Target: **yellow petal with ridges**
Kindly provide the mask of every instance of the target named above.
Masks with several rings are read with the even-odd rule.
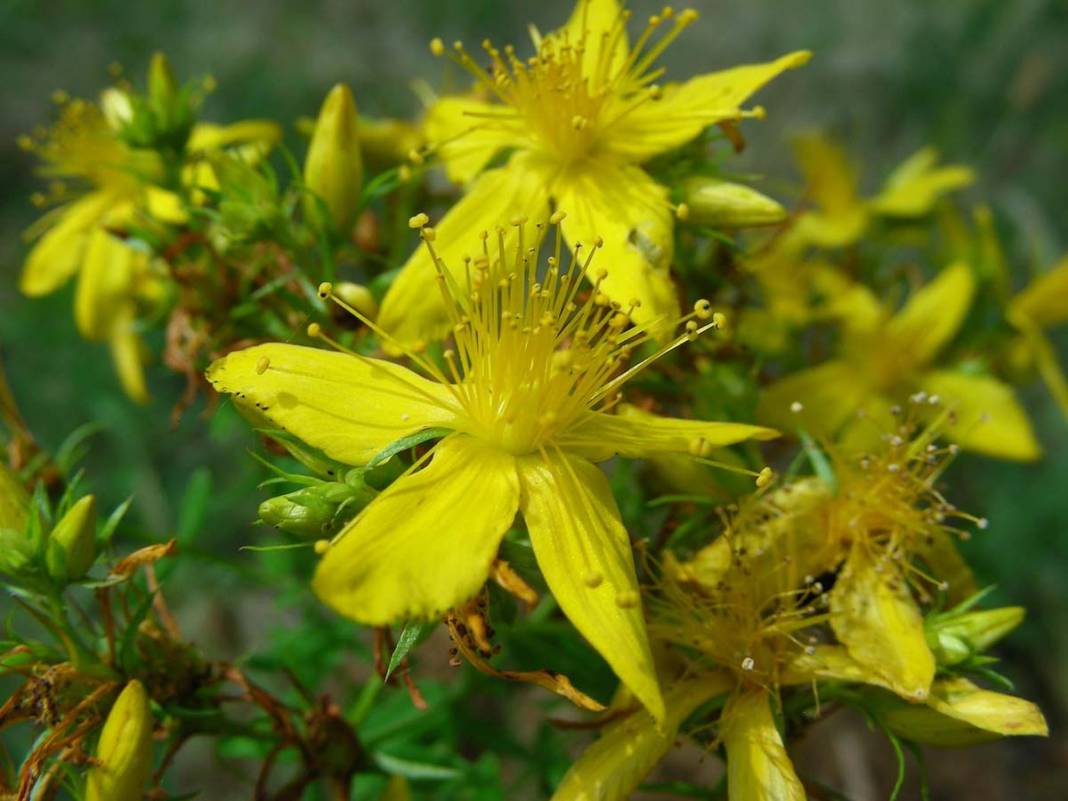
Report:
[[[633,321],[647,326],[658,339],[665,340],[674,334],[674,324],[679,315],[679,301],[669,270],[674,248],[674,224],[666,190],[639,167],[603,160],[591,160],[584,167],[564,171],[552,188],[556,208],[567,215],[561,225],[565,239],[572,250],[581,242],[583,260],[597,241],[604,241],[591,262],[589,280],[595,280],[602,272],[606,276],[599,287],[609,298],[627,309],[635,299],[641,303],[631,314]]]
[[[954,411],[956,422],[945,429],[945,436],[964,448],[996,457],[1021,461],[1029,461],[1041,457],[1041,447],[1036,438],[1027,414],[1018,401],[1011,387],[990,376],[972,375],[950,370],[938,370],[924,373],[918,381],[920,388],[931,394],[940,396],[945,408]],[[934,415],[940,410],[931,406],[927,413]]]
[[[505,245],[514,253],[515,229],[509,222],[520,216],[536,220],[548,217],[548,202],[544,179],[528,159],[514,155],[506,167],[485,172],[474,182],[466,195],[450,209],[436,226],[435,248],[438,256],[455,277],[463,276],[463,258],[482,256],[481,232],[488,231],[492,234],[498,226],[505,228]],[[378,323],[395,338],[408,345],[423,344],[443,336],[449,331],[450,323],[432,259],[426,247],[421,242],[405,264],[383,300]]]
[[[435,148],[436,154],[441,160],[450,179],[458,184],[466,184],[476,177],[500,149],[517,145],[524,137],[524,130],[517,125],[516,130],[510,130],[497,118],[487,125],[487,116],[499,117],[504,107],[466,96],[445,96],[434,103],[428,111],[424,125],[424,133],[429,144]]]
[[[626,58],[628,50],[628,39],[626,31],[626,19],[622,14],[621,4],[616,0],[577,0],[567,24],[551,35],[549,39],[559,39],[572,46],[583,46],[582,73],[596,88],[604,79],[613,77]],[[606,44],[612,49],[606,56],[601,53]]]
[[[263,153],[281,140],[282,132],[280,126],[273,121],[252,119],[225,125],[201,122],[194,126],[187,145],[188,150],[195,153],[202,153],[236,145],[261,145]]]
[[[921,366],[931,362],[938,353],[956,334],[970,307],[975,289],[975,283],[970,266],[963,262],[956,262],[941,271],[931,282],[914,293],[907,303],[888,323],[886,330],[887,347],[896,350],[913,365]]]
[[[142,357],[142,341],[134,329],[134,323],[132,312],[126,311],[117,320],[110,338],[110,345],[113,363],[123,388],[128,397],[138,403],[145,404],[151,399],[146,385]]]
[[[660,454],[689,454],[699,450],[704,456],[710,450],[752,439],[767,440],[779,436],[778,432],[772,429],[748,424],[680,419],[639,412],[634,410],[625,415],[615,415],[598,412],[588,412],[556,441],[561,447],[595,461],[603,461],[616,455],[638,458]]]
[[[853,658],[884,680],[895,692],[914,700],[924,700],[928,695],[935,670],[935,661],[926,639],[922,615],[894,561],[885,558],[878,561],[860,545],[854,546],[830,594],[831,624],[837,638],[846,647]]]
[[[275,425],[290,432],[335,459],[349,464],[364,465],[391,443],[428,427],[449,427],[455,421],[455,405],[448,387],[426,379],[401,366],[387,361],[314,348],[283,344],[267,344],[232,352],[212,364],[205,375],[218,392],[233,395],[236,403],[252,408]]]
[[[925,744],[946,747],[958,747],[967,746],[1007,736],[1048,736],[1048,728],[1041,710],[1033,703],[1024,699],[983,689],[964,678],[949,678],[934,683],[927,706],[901,704],[889,699],[878,713],[879,719],[893,732],[906,739]]]
[[[805,791],[795,772],[775,723],[771,708],[769,695],[763,691],[745,691],[732,697],[723,712],[720,736],[727,753],[727,775],[728,797],[734,801],[805,801]]]
[[[134,250],[103,228],[95,228],[90,234],[76,290],[74,309],[75,320],[80,333],[88,339],[107,340],[121,321],[124,325],[132,315],[127,313],[134,299],[134,282],[137,261],[146,259],[148,255]]]
[[[334,541],[317,568],[312,587],[320,599],[345,616],[367,625],[385,625],[408,619],[430,619],[473,597],[485,583],[502,537],[514,519],[520,498],[514,457],[465,435],[452,435],[434,447],[428,466],[398,479],[359,514]]]
[[[112,193],[92,192],[62,208],[51,213],[55,216],[55,223],[34,246],[27,258],[20,280],[20,291],[29,296],[41,296],[56,290],[77,272],[82,263],[90,232],[106,215],[116,201]]]
[[[948,165],[936,167],[938,152],[932,148],[923,148],[904,161],[891,175],[882,191],[869,204],[874,211],[885,216],[910,218],[922,216],[931,212],[938,201],[946,194],[974,183],[974,170],[962,165]]]
[[[861,407],[872,392],[865,375],[850,363],[834,360],[787,376],[766,387],[761,394],[756,416],[759,421],[789,431],[803,429],[814,435],[832,435]]]
[[[693,139],[706,128],[718,122],[741,119],[742,103],[782,72],[805,64],[812,55],[807,51],[797,51],[765,63],[739,66],[695,77],[683,83],[666,86],[659,100],[648,100],[630,111],[619,115],[618,121],[610,125],[605,132],[605,150],[632,161],[642,161],[679,147]]]
[[[729,691],[735,683],[727,673],[713,673],[700,678],[679,682],[665,696],[665,720],[659,725],[646,710],[642,709],[606,727],[597,741],[587,748],[565,775],[550,801],[625,801],[673,745],[680,725],[699,706],[708,700]]]
[[[629,537],[623,526],[605,474],[589,462],[560,453],[523,457],[518,461],[522,493],[521,506],[538,564],[559,606],[578,630],[601,654],[623,682],[658,721],[664,719],[664,707],[646,633]]]
[[[1007,312],[1008,319],[1014,322],[1019,319],[1029,320],[1040,327],[1055,325],[1068,321],[1068,257],[1064,257],[1049,270],[1035,278],[1011,300]]]

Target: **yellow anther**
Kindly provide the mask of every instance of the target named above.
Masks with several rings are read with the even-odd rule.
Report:
[[[423,154],[416,149],[413,148],[408,151],[407,156],[408,160],[417,165],[422,165],[424,162]]]
[[[680,220],[684,221],[688,219],[690,215],[690,207],[685,203],[680,203],[676,208],[676,217]]]
[[[314,542],[314,550],[317,555],[321,555],[325,554],[330,547],[330,542],[325,539],[321,539]]]
[[[664,19],[670,19],[674,15],[674,11],[673,7],[669,6],[664,6],[659,15]]]
[[[403,183],[408,182],[412,177],[412,171],[409,165],[403,164],[398,167],[397,173],[399,180]]]
[[[322,282],[318,288],[318,294],[320,298],[325,299],[331,296],[333,292],[333,285],[329,282]]]
[[[313,322],[308,325],[306,330],[309,337],[314,338],[318,338],[322,333],[321,324]]]
[[[726,328],[727,324],[727,319],[726,315],[721,312],[715,312],[712,316],[712,320],[716,327],[722,330]]]
[[[699,328],[698,324],[693,320],[688,320],[685,326],[686,335],[691,341],[697,338]]]
[[[571,123],[573,128],[577,131],[584,129],[588,123],[588,119],[580,115],[576,115],[572,117]]]
[[[265,356],[259,359],[256,365],[255,369],[257,374],[260,375],[264,374],[270,366],[270,359]]]
[[[441,38],[436,37],[431,40],[429,47],[432,54],[439,57],[445,54],[445,45]]]
[[[594,238],[593,246],[596,248],[602,248],[604,245],[604,238],[599,235]],[[607,276],[607,270],[604,270],[604,275]]]
[[[770,467],[765,466],[759,473],[755,481],[757,488],[763,488],[769,485],[774,477],[774,473]]]
[[[557,225],[561,223],[567,216],[565,212],[559,210],[554,212],[550,215],[549,220],[550,224]]]
[[[518,215],[520,216],[513,217],[509,223],[513,226],[522,226],[526,224],[528,220],[527,216],[522,215]]]
[[[610,321],[610,327],[616,330],[622,330],[629,323],[629,319],[627,315],[621,312],[614,315]]]
[[[597,571],[590,571],[585,574],[582,579],[584,584],[588,587],[592,589],[596,588],[602,584],[604,579],[603,574]]]
[[[420,229],[420,234],[421,238],[425,241],[431,242],[435,241],[436,237],[436,232],[434,228],[427,226]]]
[[[408,222],[409,228],[416,229],[424,227],[428,224],[430,219],[427,214],[421,212],[411,217]]]
[[[693,309],[696,316],[702,320],[707,320],[713,316],[710,301],[706,299],[700,299],[695,302]]]
[[[687,9],[680,13],[677,19],[677,23],[681,26],[689,25],[697,20],[700,15],[695,9]]]

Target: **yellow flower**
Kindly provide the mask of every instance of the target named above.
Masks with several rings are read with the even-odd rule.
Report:
[[[970,185],[974,179],[973,170],[961,165],[937,166],[938,152],[932,148],[923,148],[909,157],[890,175],[881,191],[873,198],[863,199],[858,195],[856,174],[843,153],[827,139],[817,136],[801,138],[797,144],[798,161],[806,181],[808,195],[819,209],[803,213],[786,238],[790,248],[808,245],[831,248],[853,244],[861,239],[873,218],[907,219],[921,217],[929,213],[945,194]]]
[[[846,434],[863,438],[879,430],[889,430],[892,407],[916,393],[941,399],[942,403],[918,408],[932,418],[941,414],[943,405],[954,413],[957,422],[946,429],[945,436],[965,448],[1005,459],[1033,460],[1041,453],[1026,413],[1018,403],[1011,388],[992,376],[934,367],[936,358],[957,332],[971,306],[975,282],[968,264],[956,263],[943,270],[931,283],[915,292],[905,306],[892,317],[886,310],[873,321],[844,327],[837,358],[778,380],[763,391],[757,416],[770,424],[831,436],[846,427]],[[870,291],[856,285],[854,293],[870,295]],[[868,305],[875,307],[879,302],[871,298]],[[859,411],[868,419],[856,419]]]
[[[1044,329],[1068,322],[1068,256],[1047,271],[1037,276],[1009,302],[1006,312],[1007,320],[1020,331],[1038,371],[1064,414],[1068,418],[1068,381],[1059,362],[1054,345],[1045,334]]]
[[[109,342],[117,371],[127,394],[139,403],[149,400],[142,369],[141,341],[135,327],[139,307],[160,298],[165,278],[146,252],[129,246],[113,233],[149,216],[170,223],[185,223],[185,211],[177,194],[158,185],[164,178],[164,165],[156,152],[129,146],[120,135],[133,113],[129,94],[114,88],[104,92],[98,105],[79,98],[66,103],[54,128],[23,140],[23,145],[43,160],[42,174],[54,179],[53,195],[61,204],[41,218],[27,234],[40,238],[28,254],[19,285],[24,294],[35,297],[51,293],[78,274],[74,314],[79,331],[85,338]],[[196,177],[209,177],[197,169],[206,153],[225,147],[252,148],[260,153],[281,135],[274,123],[247,121],[230,126],[195,125],[187,143],[185,178],[191,188]]]
[[[444,218],[440,226],[446,263],[459,264],[464,252],[463,231],[484,229],[509,216],[545,217],[552,203],[568,212],[563,234],[571,247],[603,236],[605,276],[600,289],[620,304],[641,300],[634,317],[658,336],[670,335],[670,321],[678,316],[678,301],[668,272],[673,253],[673,223],[667,188],[658,184],[639,166],[650,158],[682,146],[712,124],[760,115],[760,111],[743,111],[740,104],[775,76],[808,60],[808,52],[793,53],[766,64],[742,66],[662,87],[655,84],[663,70],[653,65],[666,47],[698,16],[694,11],[673,12],[668,8],[652,18],[632,47],[625,28],[630,13],[621,11],[616,0],[579,0],[565,28],[548,36],[533,35],[537,56],[523,62],[509,46],[502,52],[487,42],[488,73],[457,43],[450,56],[473,75],[492,102],[464,96],[442,97],[429,111],[424,130],[431,150],[439,155],[450,178],[468,185],[468,192]],[[403,342],[435,339],[449,324],[434,287],[435,267],[426,254],[417,250],[407,262],[384,300],[380,323]],[[485,169],[496,154],[510,152],[504,167]],[[448,49],[437,39],[431,49],[443,55]]]
[[[917,741],[944,744],[1012,734],[1045,734],[1041,713],[1030,702],[982,690],[962,679],[938,679],[921,699],[910,687],[903,700],[881,690],[893,689],[882,666],[858,659],[850,645],[827,643],[831,631],[841,640],[843,625],[834,595],[808,572],[820,575],[838,568],[835,545],[840,533],[827,524],[828,508],[839,497],[819,481],[805,479],[743,503],[723,535],[689,562],[679,563],[669,555],[657,586],[647,600],[648,628],[654,643],[670,649],[673,681],[667,684],[664,719],[658,723],[643,709],[607,726],[598,740],[572,766],[553,795],[553,801],[624,801],[674,744],[680,725],[706,702],[726,696],[716,731],[727,755],[728,798],[750,801],[800,800],[807,797],[788,756],[774,714],[780,692],[789,687],[816,687],[821,680],[867,685],[864,704],[888,730]],[[977,653],[1010,629],[1015,614],[995,611],[945,615],[938,630],[965,638]],[[881,590],[873,588],[868,600],[879,606]],[[869,636],[895,636],[891,631],[868,631]],[[840,487],[839,496],[855,491],[851,487]],[[887,516],[902,511],[891,503]],[[891,642],[883,651],[890,652],[900,643]]]
[[[438,283],[450,316],[455,347],[446,352],[447,375],[432,362],[412,354],[427,378],[383,360],[292,345],[268,344],[232,353],[208,369],[211,384],[338,461],[362,465],[399,438],[440,426],[452,431],[411,471],[378,496],[333,542],[317,570],[313,588],[326,602],[354,620],[373,625],[437,615],[474,595],[485,581],[503,535],[521,510],[541,569],[564,613],[602,654],[624,682],[658,719],[664,712],[646,638],[629,541],[604,473],[593,464],[616,455],[639,457],[775,436],[771,430],[740,424],[615,416],[606,412],[625,382],[655,358],[716,324],[706,301],[683,319],[687,332],[634,366],[624,367],[628,354],[650,337],[644,326],[629,327],[628,311],[606,303],[597,278],[594,291],[583,296],[580,285],[596,249],[578,248],[566,267],[561,262],[563,213],[552,217],[555,242],[544,277],[539,281],[537,257],[546,229],[540,225],[532,243],[528,225],[514,223],[515,250],[506,249],[503,230],[494,239],[483,236],[483,255],[464,264],[470,290],[460,288],[442,263]],[[436,237],[431,228],[421,232],[431,251]],[[412,225],[426,224],[423,214]]]

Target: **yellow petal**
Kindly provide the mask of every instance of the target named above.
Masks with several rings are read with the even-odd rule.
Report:
[[[386,361],[313,348],[282,344],[266,344],[230,353],[210,366],[206,375],[217,391],[232,394],[238,404],[248,407],[333,458],[349,464],[365,464],[394,441],[428,427],[450,426],[455,418],[452,396],[445,386],[421,377],[403,367]]]
[[[803,370],[781,379],[767,387],[761,394],[757,410],[757,420],[787,430],[803,429],[813,434],[830,435],[837,431],[861,406],[872,392],[863,373],[847,362],[830,361],[816,367]]]
[[[777,437],[779,433],[771,429],[742,423],[708,422],[665,417],[633,411],[625,415],[614,415],[597,412],[589,412],[559,439],[558,444],[565,449],[582,455],[595,461],[603,461],[615,455],[637,458],[659,454],[688,454],[699,448],[703,452],[752,439],[765,440]]]
[[[134,293],[135,261],[147,259],[146,254],[135,251],[102,228],[95,228],[90,234],[75,296],[75,319],[80,333],[86,338],[98,340],[108,340],[121,319],[125,323],[125,316],[121,314],[133,301]]]
[[[596,466],[577,458],[558,453],[523,457],[519,462],[523,512],[539,567],[560,607],[582,635],[599,651],[623,682],[658,721],[664,719],[664,707],[647,638],[630,545],[606,476]]]
[[[797,139],[794,144],[795,155],[806,184],[806,194],[826,215],[838,217],[851,212],[862,204],[857,194],[857,176],[854,168],[841,148],[825,136],[817,135],[805,135]]]
[[[505,228],[506,247],[514,249],[515,229],[508,224],[516,217],[527,217],[535,220],[548,217],[548,200],[543,179],[523,157],[514,156],[506,167],[485,172],[474,182],[466,195],[447,212],[436,228],[435,252],[456,277],[463,273],[463,256],[478,256],[482,254],[481,231],[493,232],[498,225]],[[378,323],[401,342],[410,345],[431,341],[447,333],[450,325],[434,266],[426,247],[421,242],[403,267],[384,298]]]
[[[672,213],[668,204],[668,192],[639,167],[602,160],[589,163],[586,168],[566,171],[554,187],[555,207],[567,215],[562,222],[563,235],[572,249],[580,242],[586,254],[599,238],[604,242],[593,258],[589,278],[594,279],[602,273],[607,274],[600,288],[608,297],[626,308],[636,299],[642,304],[631,314],[635,322],[647,325],[662,340],[674,334],[674,324],[679,315],[679,301],[669,270],[674,248]]]
[[[566,25],[548,38],[561,40],[572,46],[582,46],[582,73],[595,87],[600,84],[601,79],[613,77],[628,54],[628,39],[626,31],[626,19],[622,14],[622,9],[618,0],[578,0]],[[612,49],[606,61],[601,49],[607,44]],[[602,70],[598,70],[598,65],[603,65]]]
[[[974,172],[966,166],[958,165],[935,166],[938,154],[933,148],[924,148],[914,154],[899,166],[889,178],[883,190],[869,204],[879,214],[894,217],[919,217],[929,213],[942,196],[956,190],[970,185],[974,180]]]
[[[963,677],[936,681],[926,706],[903,704],[887,700],[884,708],[879,710],[879,718],[890,730],[906,739],[925,744],[949,747],[967,746],[1005,736],[1048,736],[1048,728],[1041,711],[1035,704],[1023,699],[982,689]]]
[[[342,614],[366,625],[384,625],[407,619],[430,619],[474,596],[485,583],[501,539],[515,517],[520,495],[514,457],[470,437],[454,434],[435,446],[429,466],[398,479],[359,514],[336,539],[318,566],[312,588],[323,601]]]
[[[740,66],[695,77],[683,83],[666,87],[660,100],[648,100],[631,111],[624,113],[606,131],[605,149],[633,161],[642,161],[680,146],[690,141],[706,128],[718,122],[740,119],[743,114],[742,105],[749,97],[784,71],[805,64],[812,55],[806,51],[797,51],[765,63]]]
[[[473,179],[502,147],[515,146],[523,137],[522,129],[513,130],[503,127],[499,120],[486,121],[485,115],[499,116],[504,110],[503,106],[464,96],[445,96],[434,103],[429,110],[425,121],[424,132],[429,143],[434,146],[444,165],[448,178],[457,183],[465,184]]]
[[[20,289],[25,295],[34,296],[45,295],[55,290],[69,279],[80,267],[85,251],[89,233],[93,227],[97,226],[115,202],[114,195],[104,192],[93,192],[52,213],[56,215],[56,222],[39,240],[28,255],[20,281]]]
[[[664,698],[666,715],[660,726],[646,710],[642,709],[605,728],[598,740],[588,747],[567,772],[553,795],[550,801],[625,801],[674,744],[678,727],[699,706],[709,699],[728,692],[733,687],[733,680],[723,673],[714,673],[701,678],[678,683]]]
[[[170,224],[180,225],[188,222],[188,216],[180,196],[174,192],[150,185],[146,189],[146,202],[149,213],[157,219]]]
[[[282,131],[276,122],[265,120],[246,120],[227,125],[220,125],[209,123],[198,123],[193,129],[187,146],[190,152],[201,153],[236,145],[261,145],[264,152],[272,147],[281,140]]]
[[[831,623],[837,639],[845,645],[852,657],[881,678],[896,692],[911,699],[922,700],[927,697],[935,670],[934,658],[926,641],[922,616],[896,564],[888,558],[878,562],[860,546],[854,546],[830,595]]]
[[[956,422],[945,430],[946,437],[967,449],[1001,458],[1024,461],[1037,459],[1041,454],[1041,448],[1036,439],[1029,419],[1009,386],[990,376],[971,375],[956,371],[939,370],[926,372],[919,380],[919,386],[928,393],[940,396],[946,407],[955,413]],[[937,408],[931,408],[929,414],[937,414]]]
[[[921,366],[929,363],[957,332],[971,305],[975,286],[971,268],[965,262],[956,262],[943,270],[934,280],[913,294],[909,301],[890,321],[886,330],[887,346],[897,350],[913,365]]]
[[[1034,279],[1010,301],[1006,316],[1012,321],[1022,318],[1042,327],[1068,322],[1068,256],[1052,268]]]
[[[806,651],[799,652],[784,668],[779,678],[782,685],[810,685],[818,679],[830,679],[840,681],[870,684],[888,689],[892,689],[883,677],[851,656],[845,647],[835,645],[819,645]]]
[[[142,358],[142,343],[134,328],[134,321],[131,312],[127,312],[117,321],[110,338],[110,345],[114,366],[124,390],[129,398],[140,404],[146,403],[151,399],[146,386]]]
[[[762,691],[748,691],[733,696],[724,709],[720,735],[727,753],[727,775],[728,797],[733,801],[805,801],[805,791],[795,772],[773,718],[768,694]]]

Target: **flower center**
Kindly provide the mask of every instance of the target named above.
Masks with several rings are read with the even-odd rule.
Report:
[[[583,21],[581,26],[543,37],[535,34],[536,55],[523,62],[510,44],[501,51],[487,40],[482,45],[491,62],[488,70],[478,65],[459,42],[455,43],[451,57],[475,77],[481,87],[503,104],[491,112],[470,113],[479,128],[497,128],[560,161],[565,166],[596,151],[604,133],[645,102],[661,97],[661,89],[652,83],[664,72],[652,64],[682,30],[698,18],[692,9],[676,14],[668,6],[658,15],[653,15],[633,47],[626,45],[626,25],[631,12],[623,11],[607,30],[593,31]],[[442,56],[447,50],[438,38],[431,43],[432,52]],[[669,22],[674,23],[653,43],[653,33]]]

